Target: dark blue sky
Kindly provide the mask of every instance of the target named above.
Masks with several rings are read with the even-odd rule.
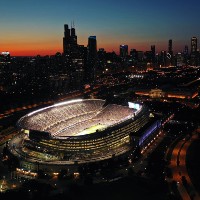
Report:
[[[170,0],[166,1],[158,0],[128,0],[124,1],[120,0],[103,0],[99,1],[83,0],[8,0],[1,0],[0,5],[0,23],[1,27],[0,36],[0,51],[10,51],[13,55],[47,54],[53,54],[62,50],[63,24],[70,24],[74,19],[79,44],[87,45],[87,39],[89,35],[97,35],[98,49],[103,47],[108,51],[114,51],[118,52],[120,44],[129,44],[129,49],[134,48],[138,50],[149,50],[151,45],[156,45],[156,51],[167,50],[167,44],[169,39],[173,39],[173,46],[175,51],[181,51],[186,43],[190,48],[190,41],[191,37],[196,36],[199,40],[200,36],[199,13],[200,1],[196,0],[184,1],[174,1]]]

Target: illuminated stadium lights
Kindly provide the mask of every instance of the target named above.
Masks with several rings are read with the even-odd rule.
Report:
[[[133,108],[134,109],[139,110],[141,106],[138,104],[130,102],[128,102],[129,108]]]
[[[30,116],[37,113],[45,110],[51,108],[63,105],[66,105],[71,103],[80,102],[83,100],[81,99],[77,99],[75,100],[67,101],[55,104],[54,105],[39,109],[28,114],[28,116]]]
[[[105,100],[77,100],[69,101],[57,104],[55,107],[51,106],[35,111],[31,113],[19,120],[18,126],[26,130],[28,129],[32,130],[45,131],[51,133],[52,137],[57,137],[72,136],[81,135],[79,134],[90,127],[94,127],[97,126],[96,129],[106,129],[106,127],[111,127],[121,123],[131,118],[136,114],[133,109],[126,107],[118,105],[109,105],[102,107],[105,103]],[[95,130],[88,130],[88,134],[97,131]],[[84,132],[87,134],[87,131]],[[139,111],[135,111],[136,112],[140,112]]]
[[[82,102],[84,100],[82,99],[75,99],[77,100],[72,100],[59,103],[53,105],[53,107],[55,107],[65,105],[72,103],[78,102]]]
[[[157,130],[156,121],[149,117],[149,112],[146,106],[142,105],[135,106],[136,109],[114,104],[106,104],[105,100],[97,99],[77,99],[60,103],[37,110],[23,117],[18,121],[17,125],[21,132],[21,137],[15,137],[10,141],[9,146],[10,151],[17,157],[19,158],[20,166],[25,169],[37,170],[38,168],[37,163],[39,163],[41,169],[57,173],[62,169],[67,168],[72,173],[76,172],[77,168],[77,163],[80,165],[93,162],[103,162],[113,157],[114,154],[117,157],[128,157],[132,150],[132,149],[141,144],[141,149],[145,147],[149,141],[150,136]]]
[[[42,108],[32,112],[26,115],[29,116],[30,116],[34,114],[45,110],[53,107],[54,106],[50,106],[48,107]]]

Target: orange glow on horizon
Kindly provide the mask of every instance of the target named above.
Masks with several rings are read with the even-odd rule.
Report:
[[[9,50],[11,51],[7,50],[9,51],[11,56],[38,56],[36,55],[44,56],[49,55],[47,56],[54,55],[58,52],[62,53],[62,51],[58,49],[52,50],[46,50],[36,49],[32,50],[28,49],[18,50],[18,49],[16,50]]]
[[[62,53],[63,51],[64,50],[60,47],[55,47],[51,48],[47,47],[45,48],[37,47],[31,48],[31,46],[29,47],[22,47],[24,46],[19,47],[13,46],[15,47],[2,47],[1,45],[0,52],[6,51],[10,52],[10,55],[13,56],[34,56],[39,55],[43,56],[50,55],[54,55],[58,52]],[[120,53],[119,52],[119,50],[117,50],[111,47],[108,47],[106,48],[102,46],[103,47],[98,47],[97,51],[100,48],[104,48],[106,52],[111,52],[115,51],[116,54]],[[85,47],[87,46],[85,45],[84,45]]]
[[[0,52],[6,51],[10,51],[11,56],[34,56],[39,55],[43,56],[48,55],[54,55],[58,52],[62,53],[63,52],[62,45],[62,36],[58,36],[58,38],[48,38],[48,37],[43,40],[40,37],[38,40],[38,37],[31,41],[29,38],[24,38],[24,40],[21,39],[23,38],[18,38],[5,41],[0,45]],[[114,52],[119,55],[119,52],[120,44],[127,44],[129,53],[131,49],[135,49],[138,51],[150,51],[150,45],[146,43],[143,41],[137,41],[134,43],[130,41],[124,42],[120,42],[119,40],[113,39],[109,41],[108,38],[104,38],[104,36],[97,38],[97,50],[103,47],[106,52]],[[81,37],[79,38],[78,39],[78,44],[87,47],[87,43],[88,41],[87,37]],[[160,49],[156,48],[156,52],[160,52]]]
[[[0,46],[0,52],[6,51],[10,52],[10,55],[13,56],[34,56],[39,55],[43,56],[48,55],[54,55],[58,52],[62,52],[62,49],[58,47],[61,45],[56,45],[45,43],[20,43],[22,44],[16,43],[12,44],[8,43],[9,44],[4,44]]]

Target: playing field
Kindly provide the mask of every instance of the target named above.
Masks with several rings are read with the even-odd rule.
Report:
[[[95,133],[97,129],[100,130],[104,129],[106,126],[107,125],[97,125],[90,127],[76,134],[76,136],[84,135],[89,134]]]

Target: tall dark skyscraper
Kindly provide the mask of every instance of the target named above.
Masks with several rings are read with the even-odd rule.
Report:
[[[166,55],[166,65],[168,66],[172,66],[170,65],[174,64],[174,60],[173,57],[174,59],[173,51],[173,47],[172,40],[171,38],[168,42],[168,51]]]
[[[160,56],[160,63],[161,67],[165,67],[166,65],[166,59],[167,55],[166,57],[166,51],[161,51]]]
[[[172,57],[173,55],[173,51],[172,40],[171,38],[168,42],[168,52]]]
[[[187,45],[185,45],[183,53],[184,61],[184,62],[187,66],[189,63],[189,49]]]
[[[72,36],[74,40],[71,42],[76,43],[77,43],[77,37],[75,32],[75,28],[73,26],[71,29],[71,38]]]
[[[96,36],[89,36],[88,41],[88,58],[92,59],[96,58],[97,52],[97,45]]]
[[[131,49],[130,52],[130,57],[134,60],[136,61],[137,59],[138,58],[136,49]]]
[[[194,53],[198,52],[197,51],[197,38],[196,37],[192,37],[191,40],[191,54]]]
[[[77,53],[77,37],[75,31],[74,24],[73,27],[72,26],[71,31],[70,43],[71,47],[71,53]]]
[[[191,40],[191,51],[190,60],[190,64],[193,66],[197,66],[199,62],[198,60],[199,60],[198,56],[197,47],[197,38],[196,37],[192,37]]]
[[[69,54],[70,50],[70,29],[69,29],[67,24],[64,25],[64,30],[63,45],[63,53],[65,54]]]
[[[125,61],[128,55],[128,45],[120,45],[120,56],[124,62],[124,59]]]
[[[151,55],[152,58],[151,59],[153,64],[155,64],[155,56],[156,54],[155,49],[155,45],[151,45],[151,53],[152,57]]]
[[[185,45],[184,50],[184,55],[188,55],[187,56],[189,55],[189,50],[187,45]]]
[[[183,66],[184,62],[184,58],[182,54],[183,53],[178,52],[180,53],[177,53],[176,58],[176,66],[180,67]]]
[[[88,46],[87,61],[87,65],[85,71],[86,80],[91,83],[92,82],[94,82],[96,77],[96,69],[97,53],[97,43],[96,36],[89,36],[88,41]]]
[[[155,56],[155,45],[151,45],[151,51],[154,56]]]
[[[84,74],[84,70],[86,63],[86,59],[87,51],[85,51],[85,49],[83,45],[78,45],[77,43],[77,39],[76,32],[74,26],[74,24],[71,25],[71,29],[70,30],[67,24],[65,24],[64,27],[63,47],[63,54],[65,57],[65,67],[66,71],[69,76],[71,90],[72,89],[80,88],[83,80]]]
[[[64,31],[63,46],[63,53],[66,55],[71,55],[75,53],[77,53],[77,37],[75,31],[74,24],[73,27],[72,26],[70,30],[67,24],[65,24],[64,27]]]

